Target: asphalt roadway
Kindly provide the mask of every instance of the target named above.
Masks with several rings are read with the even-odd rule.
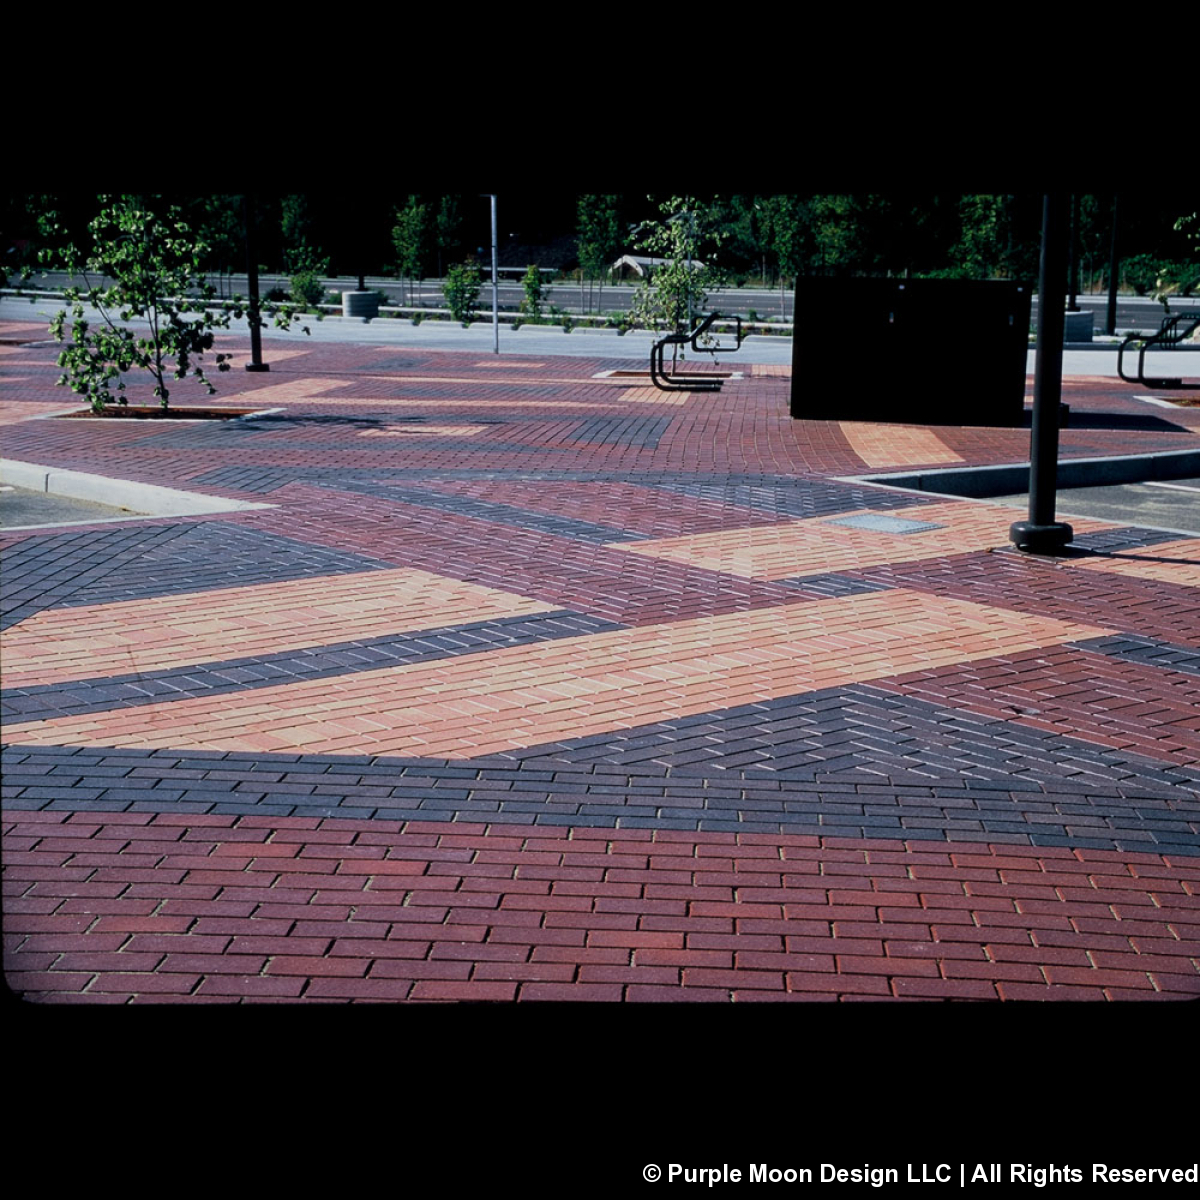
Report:
[[[333,316],[320,320],[306,319],[290,330],[267,329],[265,336],[299,341],[386,344],[430,350],[467,350],[483,354],[495,352],[497,336],[489,317],[482,316],[467,329],[454,322],[426,320],[415,326],[409,321],[384,318],[369,321]],[[659,334],[638,330],[622,335],[612,330],[576,328],[567,333],[561,327],[523,325],[519,330],[501,322],[498,333],[499,353],[589,357],[624,358],[648,364],[651,347]],[[738,350],[719,355],[720,364],[736,371],[743,364],[792,365],[793,342],[789,336],[749,335]],[[1065,349],[1063,355],[1063,372],[1068,375],[1117,376],[1117,346],[1098,342],[1086,349]],[[1154,376],[1200,376],[1200,344],[1192,348],[1146,354],[1146,372]],[[51,299],[0,297],[0,318],[24,322],[49,321],[62,306]],[[229,329],[249,337],[248,324],[243,320],[233,320]],[[1027,358],[1027,374],[1034,372],[1035,353],[1031,348]],[[731,345],[733,339],[726,337],[723,344]]]
[[[715,288],[710,292],[710,306],[726,314],[740,314],[745,320],[753,310],[759,319],[789,319],[794,311],[794,292],[787,290],[782,298],[777,288]],[[577,314],[586,302],[591,313],[625,311],[631,306],[637,284],[621,284],[592,287],[590,296],[585,302],[580,285],[571,281],[545,285],[543,299],[546,306],[555,305]],[[414,287],[390,277],[368,276],[364,281],[367,289],[385,292],[393,304],[415,307],[444,308],[443,280],[426,278]],[[1116,327],[1119,331],[1157,331],[1164,311],[1160,303],[1149,297],[1120,295],[1117,302]],[[1107,295],[1078,295],[1078,309],[1095,313],[1095,332],[1102,332],[1107,318]],[[508,276],[498,284],[499,304],[513,310],[525,298],[522,284]],[[260,292],[263,296],[274,287],[287,289],[290,280],[284,275],[260,275]],[[1200,311],[1200,297],[1171,297],[1171,312]],[[357,279],[329,277],[321,281],[329,293],[357,287]],[[225,292],[246,294],[248,287],[246,276],[233,274],[222,282]],[[45,287],[64,287],[70,279],[62,272],[50,272],[32,282]],[[490,269],[485,266],[481,283],[480,308],[491,305]],[[1036,318],[1037,296],[1032,297],[1032,316]]]
[[[1069,521],[1072,516],[1084,516],[1147,528],[1169,531],[1193,537],[1200,536],[1200,477],[1167,482],[1159,481],[1112,486],[1108,485],[1063,489],[1057,491],[1056,510],[1058,518]],[[1028,506],[1028,493],[991,497],[991,502],[1023,507]]]

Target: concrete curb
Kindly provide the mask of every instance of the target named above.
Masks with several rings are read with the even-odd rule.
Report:
[[[1200,450],[1158,452],[1140,455],[1098,458],[1059,459],[1056,485],[1059,489],[1187,478],[1200,474]],[[1030,462],[989,467],[936,469],[918,472],[876,474],[841,477],[843,481],[890,486],[918,491],[975,498],[1013,494],[1026,490],[1029,482]]]
[[[29,463],[16,460],[0,459],[0,480],[20,488],[123,508],[133,509],[143,516],[155,517],[200,515],[223,512],[274,508],[272,504],[242,501]]]

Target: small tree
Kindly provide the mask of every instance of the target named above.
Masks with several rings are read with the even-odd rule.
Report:
[[[289,274],[291,295],[295,303],[313,309],[324,300],[325,294],[323,279],[329,272],[330,259],[313,240],[314,224],[306,198],[303,194],[284,195],[281,205],[281,229],[284,246],[285,265]]]
[[[777,195],[763,201],[765,239],[775,254],[778,269],[781,300],[780,319],[786,319],[785,280],[791,277],[795,289],[797,276],[803,269],[809,252],[808,221],[808,210],[796,195]]]
[[[392,234],[392,239],[397,258],[397,272],[410,281],[409,298],[413,303],[413,282],[424,278],[427,271],[432,233],[429,209],[416,195],[410,195],[404,208],[396,210]]]
[[[620,197],[616,195],[589,195],[580,196],[577,207],[577,250],[581,272],[581,304],[584,278],[590,281],[599,279],[601,297],[604,275],[620,252],[622,241],[617,209]],[[586,308],[591,308],[590,297]]]
[[[231,317],[247,315],[241,298],[214,303],[215,292],[200,267],[210,247],[193,233],[176,205],[156,204],[157,214],[138,196],[100,197],[101,211],[88,227],[93,241],[91,254],[84,256],[72,242],[40,253],[42,263],[83,279],[85,286],[64,289],[72,312],[60,311],[50,323],[50,333],[60,342],[69,341],[56,361],[65,371],[56,382],[87,398],[98,414],[114,397],[110,386],[116,381],[117,403],[126,404],[124,375],[144,369],[154,380],[154,394],[166,411],[171,393],[167,380],[193,375],[210,395],[216,392],[198,359],[213,348],[215,330],[229,327]],[[274,324],[287,329],[294,316],[289,308],[273,309]],[[56,235],[64,234],[54,213],[47,213],[44,228]],[[214,356],[218,371],[229,371],[228,353]],[[134,320],[149,325],[141,336],[127,325]],[[88,316],[88,306],[100,313],[100,322],[94,326]]]
[[[221,297],[232,291],[226,284],[235,264],[245,262],[245,243],[242,217],[243,199],[242,195],[210,195],[198,199],[192,206],[193,220],[199,239],[209,247],[205,266],[216,273]]]
[[[700,262],[698,257],[705,221],[688,200],[675,197],[660,206],[664,220],[645,223],[634,231],[637,246],[661,261],[641,284],[635,294],[630,312],[633,322],[654,329],[665,327],[677,332],[687,332],[693,314],[707,302],[707,289],[720,281],[715,269]],[[673,350],[673,364],[678,362],[678,345]]]
[[[1170,313],[1169,297],[1176,294],[1185,295],[1196,288],[1200,281],[1200,228],[1197,213],[1193,212],[1178,219],[1173,226],[1173,230],[1183,234],[1186,241],[1190,244],[1187,261],[1160,263],[1155,273],[1153,298],[1163,305],[1165,315]]]
[[[477,267],[473,262],[454,266],[450,268],[443,290],[453,318],[460,321],[464,327],[468,327],[474,316],[480,289],[480,279]]]
[[[728,237],[724,249],[731,254],[740,271],[750,273],[756,269],[764,287],[768,286],[766,257],[770,247],[770,224],[769,197],[738,194],[732,196],[723,204],[722,223]]]
[[[463,218],[461,210],[461,198],[457,195],[446,195],[441,198],[435,222],[435,241],[437,248],[437,267],[439,278],[443,270],[443,262],[458,253],[462,246],[462,234]]]
[[[541,324],[542,314],[543,288],[540,273],[536,265],[531,264],[528,268],[522,282],[525,295],[520,307],[521,311],[528,314],[532,323]]]
[[[863,267],[866,254],[865,224],[863,219],[861,202],[852,195],[816,195],[808,202],[812,218],[812,231],[814,242],[813,266],[826,273],[843,274]]]

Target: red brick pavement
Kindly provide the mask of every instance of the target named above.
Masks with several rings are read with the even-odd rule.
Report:
[[[904,997],[992,999],[1162,999],[1195,997],[1200,959],[1200,861],[1185,856],[1006,846],[744,834],[736,835],[427,823],[130,813],[10,813],[5,822],[7,979],[12,988],[37,1001],[556,1000],[820,1000]]]

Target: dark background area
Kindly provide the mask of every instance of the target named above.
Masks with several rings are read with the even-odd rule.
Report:
[[[1004,243],[993,248],[1001,267],[988,270],[970,257],[971,201],[992,199],[945,193],[894,193],[797,196],[797,201],[810,223],[807,238],[818,223],[837,241],[834,250],[805,245],[796,274],[920,274],[958,271],[961,277],[985,277],[984,272],[1029,280],[1035,276],[1042,201],[1035,191],[999,197],[1003,229],[973,234]],[[330,275],[395,275],[392,229],[410,191],[373,188],[320,188],[302,193],[303,238],[329,260]],[[569,273],[577,267],[578,193],[553,187],[525,186],[498,192],[500,265],[518,267],[533,263]],[[1197,197],[1178,187],[1120,195],[1120,258],[1176,262],[1196,262],[1197,244],[1172,227],[1178,219],[1197,210]],[[70,235],[86,247],[86,225],[99,209],[96,194],[77,190],[37,195],[6,193],[0,203],[0,251],[7,274],[36,263],[37,250],[51,241],[39,227],[39,215],[56,210]],[[486,196],[476,191],[430,191],[416,193],[434,212],[445,195],[457,195],[462,221],[456,245],[447,249],[439,271],[431,264],[431,276],[468,257],[490,262],[490,209]],[[156,203],[179,203],[196,229],[215,219],[225,222],[226,242],[209,269],[244,270],[239,194],[202,197],[179,193],[159,197]],[[1080,253],[1083,276],[1097,282],[1107,267],[1111,236],[1112,195],[1085,195],[1082,204]],[[287,271],[288,243],[283,214],[294,193],[261,193],[256,199],[260,264],[271,271]],[[710,241],[706,250],[729,272],[776,277],[775,253],[767,246],[756,251],[750,240],[755,230],[743,218],[741,234],[727,237],[718,252]],[[659,206],[672,193],[623,192],[616,197],[619,226],[624,231],[659,216]],[[739,209],[743,216],[761,196],[699,194],[696,205],[711,214],[715,227],[730,226]],[[411,186],[427,186],[437,180],[414,179]],[[636,237],[629,236],[624,250],[634,252]]]

